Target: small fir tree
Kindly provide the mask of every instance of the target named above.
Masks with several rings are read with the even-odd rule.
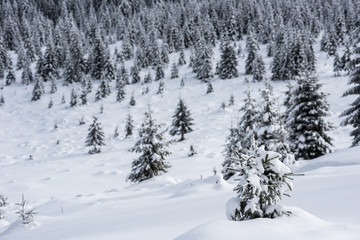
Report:
[[[164,89],[165,85],[163,81],[160,81],[159,83],[158,90],[156,94],[161,94],[161,96],[164,92]]]
[[[190,112],[182,99],[180,97],[177,107],[173,116],[172,127],[170,130],[170,135],[174,136],[175,135],[179,135],[181,136],[179,141],[183,141],[185,139],[184,135],[188,133],[193,131],[192,127],[191,127],[193,124]]]
[[[178,63],[181,67],[181,65],[185,65],[186,63],[184,51],[184,50],[183,46],[180,51],[179,60],[178,58]]]
[[[40,100],[42,95],[45,93],[44,90],[42,82],[42,80],[40,80],[37,76],[35,79],[35,83],[32,94],[32,98],[31,101],[36,101]]]
[[[235,103],[235,99],[233,94],[231,94],[230,97],[229,101],[228,106],[233,106]]]
[[[214,91],[210,78],[207,82],[207,89],[206,94],[210,94],[210,93],[214,92]]]
[[[129,104],[131,106],[135,106],[136,104],[135,97],[134,99],[134,94],[132,94],[130,99]]]
[[[133,123],[133,119],[130,113],[127,116],[126,120],[125,133],[125,138],[126,138],[133,135],[133,127],[134,129]]]
[[[121,83],[117,86],[116,91],[116,101],[118,102],[122,102],[125,98],[126,95],[125,90],[125,84],[123,83]]]
[[[0,98],[0,106],[6,105],[5,104],[5,100],[3,95],[1,95]]]
[[[77,94],[74,88],[73,88],[71,92],[70,105],[70,107],[74,107],[77,106],[78,98]]]
[[[48,105],[48,107],[49,109],[53,107],[53,101],[51,97]]]
[[[118,126],[115,126],[114,134],[113,137],[116,138],[120,135],[119,134]]]
[[[337,52],[335,54],[333,66],[333,70],[335,74],[334,73],[335,77],[341,76],[340,75],[340,73],[343,68],[343,64]]]
[[[144,84],[147,84],[152,83],[152,77],[150,71],[144,78]]]
[[[11,84],[15,83],[16,79],[15,80],[15,75],[14,71],[10,68],[10,69],[7,74],[6,77],[6,86],[10,86]]]
[[[195,150],[193,145],[190,145],[190,149],[188,155],[188,157],[191,157],[197,154],[197,151]]]
[[[152,117],[150,109],[149,111],[145,113],[145,119],[141,126],[139,130],[139,140],[135,144],[131,151],[142,154],[138,158],[133,161],[132,166],[131,172],[127,179],[133,182],[140,182],[149,179],[162,173],[166,173],[170,165],[167,163],[165,158],[172,153],[167,149],[171,142],[166,141],[165,137],[164,137],[162,132],[159,132],[160,126]]]
[[[53,94],[57,92],[57,87],[54,79],[52,77],[51,82],[51,86],[50,93]]]
[[[100,100],[105,98],[110,95],[111,91],[110,90],[109,82],[105,79],[102,79],[102,80],[99,87],[97,92],[96,93],[95,99],[96,101],[100,101]]]
[[[222,172],[224,180],[227,180],[235,174],[237,172],[233,169],[238,169],[239,165],[235,158],[237,154],[238,149],[240,148],[239,129],[235,127],[231,126],[229,135],[227,136],[225,148],[223,152],[225,158],[223,163],[222,164],[223,167]]]
[[[238,221],[259,218],[274,218],[278,216],[292,214],[288,211],[280,204],[279,204],[283,196],[289,196],[289,191],[292,191],[292,176],[294,176],[289,167],[280,161],[280,154],[275,152],[267,151],[263,147],[257,147],[255,144],[252,149],[245,155],[238,153],[236,159],[240,167],[233,170],[238,172],[238,176],[237,179],[238,183],[234,190],[237,194],[234,198],[230,199],[227,204],[227,216],[229,220]]]
[[[179,76],[179,72],[178,67],[176,63],[174,63],[172,64],[171,73],[171,79],[178,78]]]
[[[93,122],[90,126],[88,131],[89,131],[87,138],[85,142],[85,145],[93,148],[88,151],[89,154],[101,153],[101,146],[103,146],[105,145],[104,140],[104,133],[100,125],[101,124],[97,122],[97,118],[95,117],[93,117]]]
[[[61,103],[64,104],[66,103],[65,97],[63,93],[61,100]]]
[[[22,201],[19,203],[14,204],[20,207],[20,208],[16,213],[18,214],[20,219],[21,219],[22,224],[26,225],[29,224],[34,221],[34,215],[38,213],[35,212],[35,209],[30,209],[27,207],[28,201],[24,199],[24,195],[22,195]]]

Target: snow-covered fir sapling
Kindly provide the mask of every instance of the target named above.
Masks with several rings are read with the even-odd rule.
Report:
[[[162,173],[166,173],[168,168],[170,167],[165,158],[172,153],[167,149],[171,142],[167,141],[166,140],[162,132],[160,132],[160,124],[157,124],[155,120],[152,116],[149,109],[145,114],[145,119],[140,128],[138,132],[139,134],[139,139],[130,151],[142,154],[136,159],[132,163],[131,172],[127,178],[132,182],[140,182],[149,179]]]
[[[0,106],[6,105],[5,104],[5,100],[3,95],[1,95],[0,98]]]
[[[11,69],[10,69],[7,74],[6,77],[6,86],[10,86],[13,82],[14,84],[16,80],[15,78],[15,74],[13,70]]]
[[[52,79],[51,77],[51,88],[50,93],[53,94],[57,92],[57,88],[56,84],[53,77]]]
[[[175,63],[172,64],[171,73],[171,79],[178,78],[179,76],[179,74],[178,65]]]
[[[29,224],[34,221],[34,215],[37,214],[33,208],[31,209],[27,206],[28,202],[29,201],[25,200],[24,195],[22,195],[22,201],[19,203],[14,203],[21,208],[16,212],[18,214],[20,219],[21,219],[22,224],[26,225]]]
[[[190,149],[188,155],[188,157],[191,157],[197,154],[197,151],[195,150],[193,145],[190,145]]]
[[[226,105],[224,101],[220,104],[222,105],[220,106],[222,109],[226,109]]]
[[[118,126],[115,126],[114,135],[113,134],[114,138],[116,138],[120,135],[119,134]]]
[[[7,199],[4,195],[0,193],[0,220],[4,218],[4,212],[5,212],[4,208],[8,205],[7,200]]]
[[[70,105],[70,107],[74,107],[77,106],[78,98],[77,94],[74,88],[73,88],[71,92]]]
[[[48,108],[52,108],[53,106],[53,101],[51,97],[48,105]]]
[[[104,106],[102,102],[100,105],[100,114],[103,114],[104,112]]]
[[[64,104],[66,103],[65,97],[63,93],[61,100],[61,103]]]
[[[164,87],[165,85],[163,81],[160,81],[159,83],[158,90],[156,94],[163,94],[164,92]]]
[[[125,133],[125,138],[130,137],[128,136],[132,136],[133,132],[133,128],[134,128],[133,124],[133,120],[131,115],[130,112],[127,116],[126,120]]]
[[[233,94],[231,94],[230,97],[228,106],[233,106],[235,103],[235,99]]]
[[[180,97],[177,107],[173,116],[172,127],[171,125],[170,135],[174,136],[175,135],[180,135],[181,137],[179,141],[183,141],[185,139],[184,135],[188,133],[193,131],[192,127],[191,127],[193,124],[190,112],[182,99]]]
[[[241,148],[240,143],[241,141],[239,132],[239,128],[235,127],[231,124],[230,131],[229,135],[227,136],[225,148],[223,152],[224,156],[224,160],[222,164],[223,168],[222,170],[223,178],[224,180],[228,180],[231,177],[237,172],[232,169],[238,169],[239,167],[238,160],[237,162],[235,156],[236,158],[237,152]]]
[[[136,104],[135,97],[134,99],[134,94],[132,93],[129,103],[130,106],[135,106]]]
[[[186,85],[185,84],[184,78],[181,78],[180,85],[181,89],[182,88]]]
[[[145,84],[152,83],[152,77],[150,71],[144,78],[144,82]]]
[[[212,85],[211,80],[208,80],[207,85],[207,89],[206,94],[210,94],[210,93],[214,92],[213,86]]]
[[[226,213],[229,220],[239,221],[257,218],[274,218],[278,216],[291,214],[280,202],[283,196],[290,196],[289,193],[293,189],[292,176],[296,175],[293,174],[289,167],[280,161],[281,155],[275,152],[265,150],[263,146],[258,147],[254,143],[253,146],[246,155],[239,153],[237,153],[236,159],[241,167],[235,169],[238,183],[234,190],[237,194],[236,197],[229,200],[226,206]]]
[[[90,126],[89,128],[89,132],[86,140],[85,143],[86,146],[92,147],[92,149],[90,149],[88,153],[91,154],[100,153],[101,151],[101,146],[103,146],[105,145],[104,140],[104,133],[100,125],[101,124],[97,122],[97,118],[95,117],[93,117],[93,122]]]

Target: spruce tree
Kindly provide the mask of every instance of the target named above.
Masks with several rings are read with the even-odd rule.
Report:
[[[210,93],[214,92],[214,91],[210,78],[207,82],[207,89],[206,94],[210,94]]]
[[[131,69],[132,83],[133,84],[140,83],[141,81],[139,73],[139,70],[137,66],[136,65],[135,63],[134,65]]]
[[[101,124],[97,122],[97,118],[95,117],[93,117],[93,122],[90,126],[88,131],[89,131],[87,138],[85,142],[85,145],[89,147],[92,147],[92,149],[90,149],[88,153],[91,154],[100,153],[101,151],[101,146],[103,146],[105,145],[104,140],[104,133],[100,125]]]
[[[193,131],[192,127],[191,127],[193,124],[190,112],[187,108],[187,107],[184,103],[184,101],[180,98],[178,103],[177,108],[173,117],[172,125],[170,131],[170,135],[174,136],[175,135],[179,135],[181,136],[179,141],[183,141],[185,139],[184,136],[186,134]]]
[[[43,84],[41,79],[38,78],[40,77],[35,77],[35,83],[32,94],[32,98],[31,101],[36,101],[40,100],[41,96],[45,93],[44,91]]]
[[[125,85],[124,83],[120,83],[116,88],[116,101],[118,102],[122,102],[124,100],[126,95],[125,90]]]
[[[134,129],[133,123],[133,119],[130,113],[127,116],[126,120],[125,133],[125,138],[126,138],[133,135],[133,127]]]
[[[30,63],[26,62],[24,67],[23,70],[21,77],[21,81],[24,85],[28,85],[34,81],[32,72],[30,68]]]
[[[174,63],[172,64],[171,73],[171,79],[178,78],[179,76],[179,72],[178,67],[176,63]]]
[[[324,118],[329,115],[329,107],[326,100],[326,95],[320,91],[321,86],[318,82],[317,77],[310,73],[300,77],[297,82],[298,86],[294,89],[293,93],[292,104],[289,111],[288,119],[286,123],[290,133],[289,137],[291,149],[294,153],[297,160],[301,158],[306,160],[316,158],[331,152],[332,150],[332,139],[327,135],[327,131],[331,130],[332,125],[327,121]]]
[[[351,88],[345,92],[343,96],[355,95],[357,97],[353,103],[351,104],[349,108],[341,114],[346,117],[342,124],[343,125],[352,125],[354,129],[351,131],[350,135],[353,137],[352,146],[359,146],[360,144],[360,87],[360,44],[359,46],[360,40],[360,36],[353,42],[357,43],[357,47],[353,50],[355,54],[352,62],[354,67],[353,68],[350,79],[349,84],[354,84]],[[360,27],[358,27],[357,30],[358,34],[360,31]]]
[[[156,75],[155,76],[155,81],[157,81],[164,78],[165,74],[164,75],[163,64],[159,63],[155,68]]]
[[[77,106],[78,98],[77,94],[74,88],[73,88],[71,92],[70,105],[70,107],[74,107]]]
[[[10,86],[11,84],[15,83],[16,79],[15,78],[15,74],[13,70],[12,69],[11,67],[6,76],[6,86]]]
[[[86,105],[87,103],[87,96],[88,92],[86,88],[86,86],[83,86],[81,93],[79,99],[80,97],[81,103],[81,105]]]
[[[132,93],[129,103],[130,106],[135,106],[136,104],[135,97],[134,99],[134,94]]]
[[[341,76],[340,75],[341,70],[343,70],[343,66],[344,66],[337,52],[335,54],[333,66],[333,70],[335,74],[334,73],[335,77]]]
[[[252,68],[253,72],[253,80],[256,81],[261,81],[265,79],[265,65],[263,61],[261,56],[258,53],[255,57],[254,61],[253,59],[253,64]]]
[[[159,82],[158,91],[157,90],[156,94],[161,94],[161,96],[164,92],[164,87],[165,85],[163,81],[161,81]]]
[[[110,95],[111,91],[110,93],[110,87],[108,81],[106,79],[102,79],[99,87],[97,92],[96,93],[95,100],[98,101],[104,98],[105,98]]]
[[[233,169],[237,169],[239,167],[238,163],[236,160],[237,150],[238,152],[240,147],[241,149],[239,135],[239,130],[237,127],[233,127],[231,123],[230,132],[226,139],[226,143],[225,148],[223,152],[225,158],[222,164],[223,167],[222,172],[224,180],[227,180],[235,174],[237,172]]]
[[[258,44],[253,35],[253,33],[250,33],[247,37],[246,42],[246,46],[248,53],[248,55],[245,64],[245,74],[253,74],[253,62],[255,59],[256,55],[258,55],[259,49],[259,48]]]
[[[52,77],[51,82],[51,86],[50,93],[53,94],[57,92],[57,87],[54,79]]]
[[[289,191],[292,191],[292,176],[294,176],[289,167],[280,161],[280,154],[276,152],[266,151],[263,146],[258,148],[254,143],[253,148],[248,151],[246,155],[238,153],[235,158],[239,166],[236,170],[238,175],[236,179],[238,183],[234,190],[238,194],[227,202],[227,216],[229,220],[238,221],[259,218],[274,218],[283,214],[288,215],[291,213],[284,208],[280,203],[283,196],[289,196]]]
[[[178,63],[181,67],[181,65],[185,65],[186,63],[184,51],[183,46],[180,51],[179,60],[178,58]]]
[[[160,124],[157,124],[153,118],[150,110],[145,113],[145,119],[141,126],[138,132],[139,134],[139,140],[135,144],[131,151],[142,154],[138,158],[133,161],[132,166],[131,172],[127,178],[132,182],[140,182],[149,179],[162,173],[165,173],[169,170],[167,170],[170,166],[166,161],[166,157],[172,153],[168,149],[170,142],[166,141],[165,137],[164,137],[162,132],[159,132],[160,128]]]
[[[230,42],[226,42],[224,47],[223,48],[220,63],[218,70],[219,76],[222,79],[228,79],[238,77],[237,65],[237,61],[235,51],[233,47]]]
[[[152,77],[150,71],[144,78],[144,84],[147,84],[152,83]]]

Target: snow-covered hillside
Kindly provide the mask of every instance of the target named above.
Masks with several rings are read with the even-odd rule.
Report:
[[[160,239],[177,239],[182,240],[232,238],[239,235],[253,239],[341,239],[360,239],[360,208],[358,201],[360,194],[360,147],[351,148],[350,127],[341,127],[339,115],[354,99],[341,97],[347,86],[348,76],[333,78],[332,65],[333,60],[321,52],[317,43],[318,74],[324,92],[329,93],[328,99],[331,115],[328,119],[336,126],[329,134],[334,140],[335,152],[312,161],[299,161],[293,167],[294,171],[306,175],[295,179],[293,196],[284,201],[293,213],[291,217],[283,217],[272,220],[262,219],[240,222],[226,221],[225,206],[228,199],[234,196],[233,188],[236,183],[223,181],[219,174],[223,157],[222,152],[231,122],[236,122],[240,115],[239,109],[242,105],[247,86],[244,73],[244,58],[239,59],[239,77],[231,80],[213,79],[214,93],[206,94],[206,85],[195,78],[190,68],[184,65],[180,69],[180,78],[170,80],[170,65],[179,58],[177,53],[171,55],[169,67],[165,71],[165,91],[163,95],[156,94],[159,82],[152,82],[149,95],[142,95],[143,87],[139,84],[126,86],[127,98],[121,103],[115,102],[115,93],[101,102],[94,102],[94,94],[90,93],[88,106],[69,107],[71,88],[58,85],[58,93],[47,94],[38,102],[31,102],[32,86],[24,87],[20,82],[1,90],[6,102],[0,109],[0,192],[7,196],[10,204],[5,210],[5,219],[0,221],[0,239],[6,240],[29,239]],[[131,162],[138,155],[128,151],[134,144],[138,134],[124,140],[125,116],[130,112],[134,119],[134,124],[137,129],[144,118],[144,113],[150,104],[155,120],[165,124],[163,130],[169,127],[180,96],[185,100],[194,120],[194,131],[186,135],[186,141],[172,143],[170,147],[172,154],[167,161],[172,165],[167,174],[136,184],[131,184],[125,181],[131,169]],[[106,145],[100,154],[88,155],[85,141],[92,116],[96,116],[104,128]],[[18,221],[15,212],[18,208],[14,203],[20,202],[23,193],[31,206],[36,207],[35,223],[25,227]],[[281,82],[272,82],[281,110],[287,83]],[[228,102],[231,94],[235,95],[235,105],[221,109],[222,102]],[[251,88],[257,97],[264,83],[251,83]],[[265,46],[260,47],[269,73],[271,58],[265,58]],[[194,146],[198,154],[188,158],[190,145]],[[129,107],[129,99],[133,92],[136,102],[135,106]],[[113,135],[116,125],[121,135],[115,139]],[[179,80],[185,78],[185,86],[181,89]],[[219,59],[219,50],[215,49],[214,59]],[[63,93],[68,103],[60,104]],[[47,108],[51,97],[54,103],[52,108]],[[78,125],[82,115],[86,125]],[[142,77],[153,69],[141,72]],[[47,83],[45,87],[48,93],[51,86]],[[100,104],[104,106],[104,112],[100,113]],[[214,166],[217,170],[217,176],[213,176]],[[178,139],[166,134],[167,139]],[[81,85],[73,84],[78,91]],[[94,83],[95,90],[99,83]],[[245,41],[241,45],[245,49]]]

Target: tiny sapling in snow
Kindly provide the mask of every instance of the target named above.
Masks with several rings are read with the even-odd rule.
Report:
[[[19,203],[15,203],[15,205],[20,206],[20,209],[16,212],[19,216],[21,220],[22,224],[26,225],[34,221],[34,215],[37,214],[34,210],[36,209],[30,209],[26,206],[28,202],[28,201],[24,199],[24,195],[22,195],[22,201]]]

